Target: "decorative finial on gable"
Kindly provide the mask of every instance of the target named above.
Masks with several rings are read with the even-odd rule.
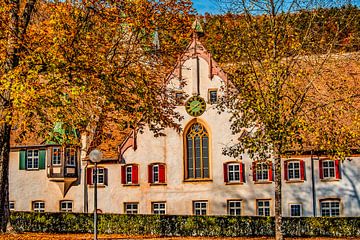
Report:
[[[193,32],[195,37],[199,37],[197,38],[204,36],[204,31],[202,27],[198,18],[196,18],[192,25]]]

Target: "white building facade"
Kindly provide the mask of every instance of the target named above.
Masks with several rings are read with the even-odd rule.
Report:
[[[231,145],[237,139],[231,134],[229,116],[226,112],[219,114],[216,108],[217,99],[222,95],[227,82],[225,75],[198,40],[194,38],[169,82],[169,86],[178,98],[187,98],[176,109],[184,117],[180,123],[183,130],[179,133],[172,129],[166,129],[164,137],[154,137],[152,132],[147,129],[142,133],[132,134],[119,146],[119,158],[107,159],[99,164],[98,181],[98,211],[105,213],[136,214],[210,215],[274,216],[274,202],[273,161],[255,163],[245,154],[236,159],[223,155],[223,148]],[[56,145],[31,145],[19,146],[13,145],[10,157],[10,209],[17,211],[39,211],[54,212],[61,211],[84,212],[93,212],[93,165],[82,156],[79,149],[63,148]],[[307,153],[283,160],[282,167],[283,185],[282,202],[283,216],[360,216],[360,156],[351,156],[346,161],[331,160],[323,156]],[[183,79],[186,85],[180,84],[179,78]]]

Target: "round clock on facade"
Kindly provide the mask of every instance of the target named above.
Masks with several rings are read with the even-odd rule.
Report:
[[[188,99],[185,105],[185,108],[188,114],[195,117],[199,116],[205,112],[206,106],[205,100],[199,96],[192,96],[192,97]]]

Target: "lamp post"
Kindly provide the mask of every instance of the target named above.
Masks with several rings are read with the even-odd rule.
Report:
[[[91,151],[89,155],[90,161],[94,163],[95,167],[94,168],[93,178],[94,184],[94,240],[97,240],[97,163],[99,163],[102,159],[102,154],[100,150],[95,149]]]

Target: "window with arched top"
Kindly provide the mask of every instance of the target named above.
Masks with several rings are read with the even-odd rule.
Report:
[[[185,179],[209,179],[209,134],[204,125],[198,122],[195,122],[189,127],[185,133],[185,140],[184,138],[185,144]]]

